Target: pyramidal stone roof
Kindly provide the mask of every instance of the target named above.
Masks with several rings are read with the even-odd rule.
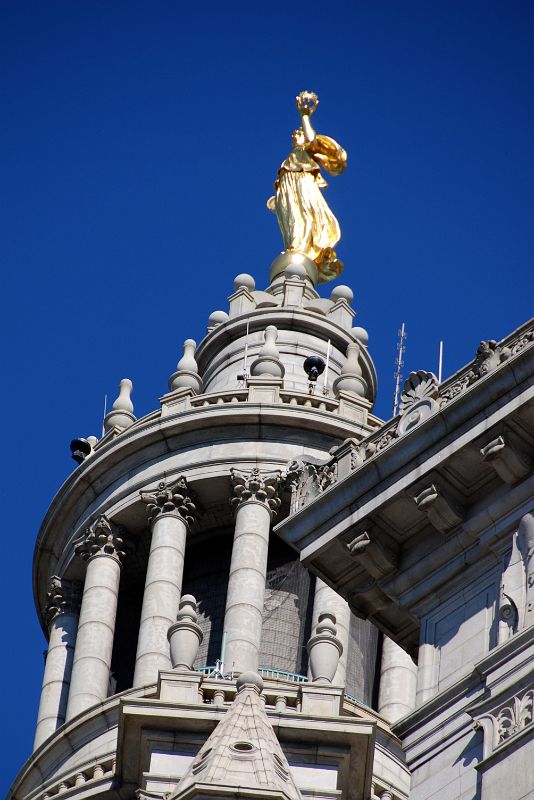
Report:
[[[260,695],[263,689],[263,681],[257,673],[249,672],[241,675],[237,681],[237,695],[225,716],[199,751],[169,800],[200,800],[204,798],[269,798],[273,800],[302,800],[301,795],[291,775],[288,763],[265,711]]]

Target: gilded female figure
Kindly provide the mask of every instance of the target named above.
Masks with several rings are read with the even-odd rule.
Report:
[[[332,175],[340,175],[346,167],[347,153],[333,138],[316,134],[311,124],[311,116],[318,104],[317,94],[305,91],[297,96],[296,100],[301,119],[301,127],[292,134],[293,149],[280,167],[275,185],[276,194],[267,201],[268,209],[276,213],[286,250],[302,252],[317,264],[319,282],[325,282],[334,278],[342,271],[343,265],[337,258],[334,248],[340,238],[340,230],[338,222],[320,191],[328,185],[321,174],[320,166]]]

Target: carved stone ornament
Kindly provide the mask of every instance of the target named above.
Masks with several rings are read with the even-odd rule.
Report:
[[[439,394],[438,381],[434,373],[421,370],[410,374],[405,382],[401,396],[400,409],[400,418],[396,434],[400,437],[425,420],[439,408]]]
[[[197,603],[195,597],[191,595],[183,595],[180,601],[176,622],[171,625],[168,631],[168,638],[170,646],[171,663],[174,670],[185,671],[192,669],[200,645],[203,639],[203,633],[198,623]]]
[[[371,543],[370,535],[366,532],[363,533],[354,538],[351,542],[347,543],[347,548],[352,556],[359,556],[366,551]]]
[[[526,476],[530,471],[532,467],[532,461],[528,455],[512,445],[501,436],[497,437],[480,450],[483,460],[491,465],[495,471],[503,481],[511,485],[517,482]]]
[[[444,533],[448,533],[456,527],[463,520],[465,513],[463,507],[451,497],[437,484],[431,484],[416,495],[413,498],[418,508],[426,514],[431,524],[438,530]]]
[[[49,589],[46,596],[45,619],[48,627],[56,617],[61,614],[72,613],[78,613],[81,600],[81,593],[82,587],[80,581],[70,581],[63,579],[58,576],[53,576],[50,580]]]
[[[317,497],[336,481],[335,467],[331,460],[323,461],[309,457],[294,459],[289,465],[286,473],[291,492],[290,512],[294,513]]]
[[[475,727],[484,730],[484,740],[483,757],[487,758],[498,748],[504,745],[511,738],[533,724],[534,720],[533,712],[534,702],[534,689],[530,689],[516,696],[496,710],[475,718]]]
[[[343,649],[341,641],[337,638],[336,617],[333,613],[325,612],[319,615],[314,635],[310,639],[307,646],[312,681],[331,683],[335,675]]]
[[[357,560],[370,576],[374,579],[382,578],[393,570],[398,564],[398,547],[394,541],[383,533],[376,530],[370,532],[365,530],[345,545],[353,559]]]
[[[253,468],[249,473],[243,473],[235,469],[231,469],[231,478],[235,497],[230,499],[230,504],[236,509],[243,503],[251,501],[255,501],[266,505],[272,513],[276,513],[281,503],[278,494],[281,483],[281,471],[269,473],[260,473],[259,468]]]
[[[512,351],[507,347],[500,346],[495,340],[483,340],[477,349],[476,356],[473,366],[473,370],[476,376],[480,378],[492,371],[504,361],[512,355]]]
[[[95,556],[107,555],[115,558],[120,561],[124,558],[123,543],[123,539],[117,534],[122,533],[122,528],[113,524],[102,514],[87,530],[85,534],[75,547],[76,554],[86,561]]]
[[[150,522],[153,523],[161,514],[170,514],[181,517],[188,525],[192,525],[195,519],[197,508],[186,480],[185,476],[181,476],[171,484],[160,482],[155,490],[140,492],[141,501],[146,504]]]

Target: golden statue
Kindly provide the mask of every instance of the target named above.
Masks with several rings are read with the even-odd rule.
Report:
[[[319,283],[337,278],[344,266],[337,258],[334,248],[340,238],[339,224],[320,191],[328,186],[320,171],[321,166],[331,175],[339,175],[345,170],[347,159],[346,151],[331,137],[316,134],[311,124],[311,117],[319,103],[317,95],[308,91],[303,91],[296,97],[296,103],[301,119],[301,127],[292,134],[293,147],[289,155],[281,165],[274,186],[276,194],[267,201],[268,208],[276,214],[286,251],[303,253],[316,264]]]

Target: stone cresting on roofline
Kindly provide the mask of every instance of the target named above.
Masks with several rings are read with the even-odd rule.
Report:
[[[531,320],[497,344],[494,340],[483,340],[477,349],[475,359],[441,385],[432,373],[421,371],[411,373],[405,382],[401,400],[401,414],[386,423],[377,431],[361,442],[351,458],[351,469],[357,468],[370,458],[390,445],[400,437],[454,400],[474,384],[534,342],[534,324]],[[418,419],[411,424],[406,424],[407,415],[413,414],[414,410],[418,410]]]

